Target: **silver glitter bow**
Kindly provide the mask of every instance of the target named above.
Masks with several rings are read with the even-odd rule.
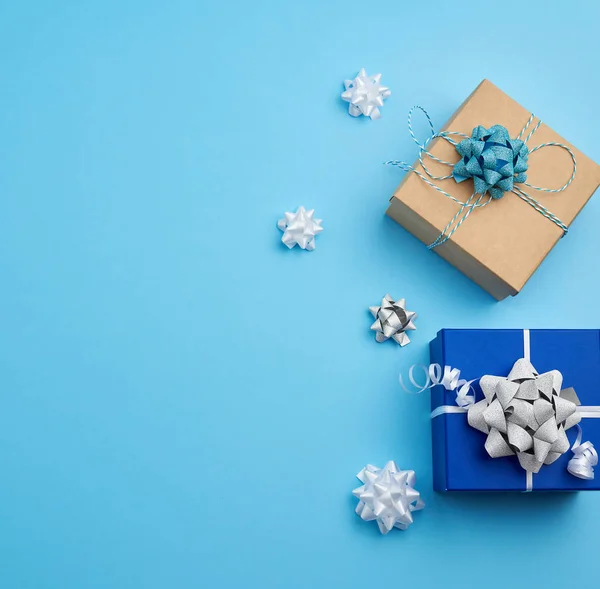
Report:
[[[423,509],[425,505],[424,501],[420,498],[420,493],[413,488],[416,481],[415,471],[409,470],[400,470],[394,461],[390,461],[381,469],[369,464],[357,474],[357,478],[364,484],[360,487],[353,490],[353,495],[360,500],[355,511],[363,520],[368,521],[376,520],[381,534],[386,534],[394,527],[405,531],[413,521],[412,512]]]
[[[561,390],[563,377],[559,371],[555,370],[539,375],[529,361],[523,358],[516,361],[507,378],[487,375],[480,378],[480,386],[486,398],[468,407],[468,424],[488,435],[484,446],[492,459],[516,454],[523,469],[536,474],[544,464],[551,464],[571,448],[565,431],[580,422],[581,417],[577,411],[580,402],[573,388]]]
[[[415,330],[416,328],[413,322],[418,315],[414,312],[406,310],[406,303],[405,299],[400,299],[396,301],[388,294],[383,298],[380,306],[373,306],[369,307],[370,312],[376,320],[371,326],[372,330],[376,331],[376,342],[383,342],[390,338],[397,342],[400,346],[404,346],[411,342],[406,332],[408,330]]]

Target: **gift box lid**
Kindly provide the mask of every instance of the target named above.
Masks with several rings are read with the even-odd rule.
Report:
[[[475,210],[446,243],[433,249],[440,255],[498,299],[518,293],[549,252],[563,235],[562,229],[516,195],[507,192],[503,197]],[[387,214],[426,244],[432,244],[459,209],[459,205],[426,183],[414,173],[407,173],[391,199]],[[542,192],[524,185],[517,185],[569,226],[600,184],[600,167],[549,127],[542,123],[527,143],[530,148],[549,142],[562,143],[572,150],[577,162],[576,176],[566,190],[556,193]],[[442,129],[460,132],[470,136],[474,128],[481,125],[487,128],[497,124],[505,126],[512,139],[517,137],[531,116],[531,112],[521,106],[489,81],[483,80]],[[527,176],[527,182],[535,186],[553,189],[563,186],[571,175],[574,165],[567,151],[552,145],[529,154]],[[431,181],[461,201],[466,202],[474,192],[473,180],[458,183],[451,179]],[[460,158],[455,147],[442,138],[435,138],[428,148],[433,155],[449,162],[457,162]],[[433,174],[438,176],[450,174],[452,169],[426,158],[426,164]],[[535,127],[539,119],[534,118],[523,138]],[[424,172],[417,159],[413,167]]]
[[[583,406],[600,406],[600,330],[507,330],[443,329],[430,344],[431,361],[460,369],[462,378],[470,380],[486,375],[507,376],[516,360],[527,356],[540,374],[555,369],[563,374],[563,388],[573,387]],[[466,413],[451,413],[432,418],[432,438],[434,487],[435,491],[524,491],[526,487],[526,474],[515,456],[493,459],[487,453],[484,446],[486,435],[468,425]],[[567,473],[567,464],[573,455],[570,449],[551,465],[544,465],[538,473],[533,475],[532,491],[600,490],[600,476],[594,480],[582,480]],[[584,417],[581,422],[584,441],[590,441],[600,448],[600,419]],[[435,385],[432,390],[431,403],[432,411],[442,405],[455,406],[456,393]],[[575,427],[567,431],[570,443],[574,442],[577,432]],[[474,383],[477,399],[483,398],[480,388]]]

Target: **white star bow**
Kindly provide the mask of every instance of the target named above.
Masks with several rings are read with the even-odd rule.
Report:
[[[349,102],[349,114],[355,117],[362,115],[368,116],[373,120],[380,118],[381,114],[379,108],[383,106],[383,101],[391,95],[391,91],[386,87],[380,84],[381,74],[377,74],[369,77],[363,67],[354,80],[344,80],[345,90],[341,96],[344,101]]]
[[[413,487],[416,481],[415,473],[411,470],[402,471],[394,461],[389,461],[382,470],[369,464],[356,476],[364,485],[352,491],[353,495],[360,500],[355,511],[363,520],[368,521],[376,520],[381,534],[386,534],[394,527],[405,531],[413,521],[412,512],[423,509],[425,505],[418,492]]]
[[[376,320],[371,326],[372,330],[376,331],[376,341],[381,342],[391,338],[401,346],[407,345],[411,341],[405,331],[417,329],[412,321],[418,316],[415,312],[407,311],[405,299],[400,299],[396,302],[388,293],[382,300],[381,306],[373,306],[369,307],[370,312]]]
[[[303,249],[311,251],[315,249],[314,237],[324,229],[321,226],[322,220],[314,218],[314,210],[306,211],[304,207],[300,206],[296,213],[285,212],[285,217],[278,222],[278,228],[283,231],[282,242],[290,249],[297,245]]]

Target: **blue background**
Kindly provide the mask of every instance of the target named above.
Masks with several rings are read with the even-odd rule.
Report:
[[[432,493],[428,398],[404,395],[397,384],[397,373],[428,357],[428,343],[441,327],[599,327],[600,311],[597,301],[600,198],[595,196],[519,297],[498,303],[382,214],[402,173],[380,164],[390,158],[414,160],[415,152],[405,126],[407,108],[421,102],[440,126],[483,77],[490,79],[598,162],[598,3],[495,2],[489,3],[359,1],[249,2],[121,0],[40,2],[3,0],[0,6],[0,275],[0,586],[9,589],[148,589],[173,587],[356,588],[412,583],[413,587],[464,586],[487,579],[488,589],[503,587],[512,571],[512,587],[598,587],[599,560],[590,553],[600,540],[600,494],[443,496]],[[388,458],[415,470],[426,506],[408,531],[383,536],[353,513],[355,474],[368,462],[382,466]],[[343,81],[365,66],[393,90],[379,121],[351,119],[339,98]],[[420,314],[411,346],[375,343],[367,310],[389,292]],[[316,209],[325,229],[314,252],[286,250],[275,221],[301,204]]]

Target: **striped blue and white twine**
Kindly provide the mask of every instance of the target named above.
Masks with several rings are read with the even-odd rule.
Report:
[[[475,209],[488,205],[492,199],[488,193],[480,194],[475,192],[465,201],[459,200],[438,186],[433,181],[441,181],[453,178],[453,174],[438,176],[434,175],[427,167],[424,162],[424,155],[441,164],[453,167],[455,163],[442,160],[428,151],[427,146],[436,138],[443,138],[454,146],[459,145],[451,136],[469,139],[468,135],[458,132],[448,131],[436,132],[432,121],[426,110],[418,104],[409,109],[408,118],[408,127],[410,135],[419,148],[418,156],[419,162],[425,174],[406,162],[395,160],[389,160],[386,164],[397,166],[405,171],[414,173],[431,187],[459,205],[459,209],[440,234],[427,248],[432,249],[448,241]],[[575,178],[577,166],[575,155],[569,147],[561,143],[553,142],[548,142],[539,145],[529,150],[529,155],[545,147],[553,146],[562,148],[568,152],[572,160],[573,170],[569,179],[562,187],[555,189],[540,187],[524,182],[523,184],[532,189],[548,193],[558,193],[567,189]],[[568,232],[568,228],[561,220],[538,201],[519,187],[515,185],[511,191],[545,217],[562,229],[564,235]],[[415,110],[420,110],[426,117],[432,134],[421,144],[414,133],[412,125],[412,117]],[[535,118],[532,113],[529,119],[516,139],[521,139]],[[542,123],[540,119],[528,134],[524,141],[526,145]]]

